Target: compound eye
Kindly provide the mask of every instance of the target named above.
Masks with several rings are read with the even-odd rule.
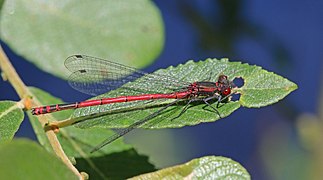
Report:
[[[227,88],[223,91],[222,90],[222,94],[225,96],[228,96],[231,92],[231,88]]]
[[[225,75],[220,75],[218,79],[218,82],[223,83],[226,79],[227,81],[227,76]]]

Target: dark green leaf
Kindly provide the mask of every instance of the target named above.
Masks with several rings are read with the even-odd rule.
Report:
[[[148,158],[146,156],[137,154],[135,150],[129,145],[123,143],[122,138],[92,154],[90,152],[94,147],[113,134],[114,132],[105,128],[80,129],[73,127],[69,127],[65,128],[61,128],[58,137],[63,148],[66,154],[72,158],[76,158],[76,166],[80,171],[84,171],[89,174],[91,179],[107,179],[113,178],[122,179],[130,177],[155,170],[153,165],[148,162]],[[62,103],[62,101],[39,89],[30,87],[30,91],[34,94],[36,99],[44,104],[53,104]],[[49,146],[48,142],[43,130],[37,120],[36,116],[33,116],[29,113],[33,126],[38,129],[38,133],[36,133],[40,142],[45,145]],[[70,112],[66,111],[51,114],[56,118],[60,120],[69,116]]]
[[[193,104],[189,108],[184,114],[176,118],[187,103],[187,101],[182,102],[170,107],[158,116],[151,119],[151,121],[143,126],[145,128],[175,128],[187,125],[195,125],[204,122],[211,122],[227,116],[240,107],[240,105],[247,107],[259,107],[268,105],[278,101],[297,88],[297,85],[286,79],[271,72],[261,69],[261,67],[242,64],[239,62],[230,62],[226,59],[216,60],[218,59],[208,59],[204,61],[197,62],[189,61],[186,64],[159,70],[155,72],[156,74],[173,77],[178,80],[186,82],[205,81],[211,81],[215,82],[220,74],[225,74],[232,80],[238,77],[242,77],[244,81],[244,85],[240,88],[235,88],[234,91],[241,94],[240,100],[223,104],[217,109],[221,117],[213,110],[202,102]],[[175,100],[156,100],[153,102],[136,102],[118,103],[94,107],[79,109],[74,112],[73,117],[81,117],[77,119],[84,120],[75,126],[82,128],[95,127],[124,128],[138,121],[159,110],[163,106]],[[145,82],[148,77],[143,77],[133,82],[126,84],[123,87],[95,98],[110,97],[114,97],[126,95],[133,95],[155,93],[169,93],[174,91],[170,88],[166,89],[167,83],[170,83],[172,78],[162,77],[166,80],[164,85],[158,80],[150,78],[151,82]],[[146,91],[138,91],[138,87]],[[91,114],[97,114],[97,116],[88,116]]]
[[[148,162],[148,157],[143,155],[138,154],[134,149],[131,149],[120,152],[117,152],[106,155],[98,156],[96,157],[92,157],[88,159],[84,158],[76,158],[76,162],[77,162],[76,166],[79,170],[87,172],[90,176],[90,179],[124,179],[132,177],[138,175],[156,170],[153,165]]]
[[[1,101],[0,104],[0,143],[9,141],[12,139],[19,128],[20,125],[23,120],[24,116],[24,114],[21,107],[19,107],[19,103],[11,101]]]
[[[32,62],[45,71],[64,78],[67,71],[64,65],[64,60],[69,56],[75,54],[86,54],[107,59],[136,67],[143,67],[151,63],[160,54],[164,41],[164,36],[163,23],[159,11],[151,1],[145,0],[126,0],[122,1],[108,0],[87,1],[69,0],[56,2],[38,0],[32,1],[9,1],[5,2],[1,13],[0,26],[0,31],[1,39],[7,43],[15,52]]]
[[[27,179],[39,180],[43,179],[54,180],[65,180],[78,179],[63,163],[63,162],[54,155],[47,152],[41,147],[36,143],[29,140],[19,139],[20,140],[15,140],[9,143],[0,144],[0,172],[0,179],[11,179],[15,180],[22,179],[22,180]]]
[[[90,179],[123,179],[127,178],[144,173],[150,172],[155,170],[154,166],[148,161],[148,157],[143,155],[139,155],[130,145],[124,144],[122,140],[118,140],[94,153],[93,154],[89,153],[93,148],[95,146],[100,143],[106,138],[114,134],[111,130],[98,128],[84,129],[80,129],[73,127],[69,127],[67,128],[61,129],[59,136],[58,136],[65,152],[69,156],[76,158],[76,166],[78,170],[86,172],[90,175]]]
[[[250,179],[250,176],[246,169],[238,163],[228,158],[211,156],[208,156],[193,160],[184,164],[171,167],[154,172],[146,174],[140,175],[131,179],[218,179],[216,180],[225,179],[233,179],[246,180]]]
[[[2,8],[4,1],[5,0],[0,0],[0,13],[1,13]]]

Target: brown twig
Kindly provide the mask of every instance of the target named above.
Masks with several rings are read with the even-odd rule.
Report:
[[[2,75],[3,79],[8,80],[11,85],[13,86],[17,93],[19,97],[23,100],[24,108],[28,110],[29,109],[33,106],[38,106],[40,105],[39,101],[35,98],[31,99],[31,97],[36,97],[31,93],[27,87],[20,78],[0,45],[0,68],[2,71]],[[66,155],[61,146],[54,131],[54,129],[50,129],[45,131],[47,137],[55,154],[60,158],[71,171],[79,177],[79,179],[83,179],[83,177],[79,171],[75,168],[69,159]],[[48,122],[48,119],[44,117],[40,116],[38,119],[42,126],[44,128]]]

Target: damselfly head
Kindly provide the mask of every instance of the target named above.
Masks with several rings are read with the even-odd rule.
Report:
[[[227,80],[229,78],[225,75],[221,74],[218,78],[218,82],[221,83],[225,83]]]
[[[227,76],[222,74],[222,75],[219,76],[217,84],[218,84],[220,92],[222,96],[227,96],[231,94],[231,89],[235,87],[234,83],[233,82],[229,80]]]

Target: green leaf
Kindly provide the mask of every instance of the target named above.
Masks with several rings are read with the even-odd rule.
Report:
[[[80,171],[84,171],[89,174],[91,179],[123,179],[155,170],[154,166],[149,162],[147,156],[140,155],[129,145],[125,144],[121,138],[115,142],[104,148],[103,148],[96,152],[91,154],[90,151],[97,145],[110,136],[114,134],[114,132],[106,128],[79,129],[74,127],[67,127],[65,128],[61,128],[57,136],[66,154],[70,157],[76,160],[76,166]],[[39,89],[30,86],[30,91],[34,94],[34,98],[41,102],[43,105],[62,103],[62,101]],[[28,112],[29,117],[32,122],[34,128],[38,129],[36,132],[38,138],[42,145],[50,149],[50,146],[43,130],[37,120],[37,116],[33,116]],[[60,111],[62,112],[53,113],[54,118],[62,120],[66,118],[70,115],[70,111]],[[123,172],[119,172],[121,168]],[[49,119],[48,115],[46,115]]]
[[[171,167],[154,172],[146,174],[140,175],[131,179],[220,179],[237,179],[246,180],[250,179],[250,176],[246,169],[238,163],[228,158],[223,157],[209,156],[204,157],[192,160],[184,164]]]
[[[29,140],[23,139],[18,139],[20,140],[15,140],[9,143],[0,144],[0,172],[0,179],[12,179],[16,180],[21,179],[29,179],[38,180],[45,178],[49,180],[76,179],[78,178],[63,164],[63,162],[54,155],[50,154],[37,144]]]
[[[272,72],[267,72],[269,71],[264,70],[257,66],[250,66],[246,64],[240,65],[246,70],[240,75],[244,80],[244,85],[239,91],[242,95],[240,99],[241,106],[252,108],[256,108],[266,106],[277,102],[282,99],[290,93],[298,88],[296,84]]]
[[[271,72],[261,69],[261,67],[248,65],[237,62],[229,62],[228,59],[206,59],[208,60],[197,62],[189,61],[186,64],[159,70],[154,73],[164,77],[165,85],[160,80],[145,76],[133,82],[126,84],[121,88],[107,93],[95,98],[115,97],[119,96],[158,93],[169,93],[174,91],[171,89],[166,89],[167,83],[171,82],[171,79],[177,79],[184,82],[209,81],[216,82],[220,74],[224,74],[228,76],[230,80],[240,77],[244,79],[244,85],[240,88],[233,89],[234,92],[241,94],[239,101],[231,101],[222,105],[217,109],[221,117],[209,107],[202,103],[194,103],[179,117],[177,117],[187,103],[187,100],[170,107],[159,115],[151,119],[148,124],[141,126],[144,128],[176,128],[188,125],[195,125],[204,122],[212,122],[229,115],[241,106],[248,107],[259,107],[268,105],[278,101],[297,88],[297,85],[286,79]],[[163,106],[175,100],[155,100],[152,102],[136,102],[118,103],[79,109],[74,112],[73,117],[83,121],[75,126],[81,128],[98,127],[121,128],[127,127],[157,111]],[[140,92],[137,88],[145,89]],[[148,78],[151,82],[145,82]]]
[[[60,130],[61,131],[58,136],[65,152],[69,156],[75,158],[76,162],[76,166],[78,170],[83,171],[90,175],[90,179],[124,179],[144,173],[150,172],[155,170],[154,166],[148,161],[148,157],[144,155],[140,155],[129,145],[125,144],[120,139],[101,149],[93,154],[89,153],[92,149],[106,138],[114,134],[111,130],[109,130],[100,128],[80,129],[73,127],[68,127]]]
[[[85,54],[92,55],[136,67],[140,68],[148,65],[158,56],[162,49],[164,41],[164,34],[162,18],[159,11],[151,1],[145,0],[126,0],[122,1],[108,0],[87,1],[69,0],[56,2],[37,0],[32,1],[6,1],[3,6],[0,19],[0,35],[3,41],[7,43],[16,53],[24,57],[35,64],[43,70],[59,77],[66,78],[67,69],[64,66],[64,60],[69,56],[75,54]]]
[[[19,107],[19,103],[11,101],[0,101],[0,143],[9,141],[12,139],[19,128],[20,125],[23,120],[24,116],[24,114],[21,107]]]
[[[90,175],[90,179],[126,179],[138,175],[145,173],[151,172],[156,170],[153,165],[148,162],[148,157],[143,155],[139,155],[134,149],[130,149],[120,152],[112,153],[112,154],[89,158],[90,159],[82,158],[76,158],[76,163],[77,161],[76,167],[81,171],[85,171]]]
[[[4,1],[5,0],[0,0],[0,13],[1,13],[2,8]]]

